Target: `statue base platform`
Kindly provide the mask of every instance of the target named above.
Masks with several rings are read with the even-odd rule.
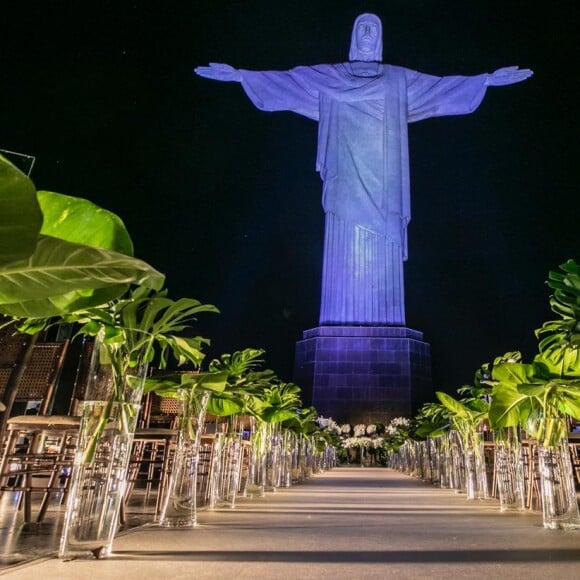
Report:
[[[433,400],[431,373],[430,344],[424,341],[422,333],[403,326],[322,326],[303,332],[303,339],[297,342],[294,372],[294,380],[303,390],[305,404],[312,404],[323,417],[331,417],[339,423],[366,424],[377,422],[385,423],[398,416],[411,417],[424,402]]]

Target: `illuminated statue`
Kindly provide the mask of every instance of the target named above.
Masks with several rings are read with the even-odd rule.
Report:
[[[326,216],[320,325],[405,325],[403,261],[407,259],[407,226],[410,220],[409,172],[407,124],[431,117],[471,113],[480,105],[488,86],[513,84],[527,79],[533,71],[516,67],[502,68],[490,74],[436,77],[400,67],[382,64],[382,28],[380,18],[371,14],[362,14],[355,20],[348,63],[296,67],[288,71],[248,71],[217,63],[194,69],[198,75],[216,80],[240,82],[246,93],[257,108],[267,111],[292,111],[319,122],[316,168],[323,181],[323,206]]]

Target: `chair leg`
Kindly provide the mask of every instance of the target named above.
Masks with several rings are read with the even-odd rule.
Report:
[[[0,465],[0,493],[2,488],[7,480],[11,476],[7,471],[9,460],[9,456],[13,453],[18,437],[18,432],[10,431],[6,442],[4,451]]]

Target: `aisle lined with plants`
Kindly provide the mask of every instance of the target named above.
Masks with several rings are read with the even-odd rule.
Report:
[[[425,405],[414,418],[392,418],[384,424],[342,426],[302,405],[300,386],[283,380],[264,366],[264,350],[248,349],[207,360],[204,353],[210,339],[193,335],[198,314],[217,313],[217,307],[188,298],[170,299],[163,275],[150,265],[134,257],[130,236],[119,218],[83,199],[37,190],[31,180],[0,155],[0,203],[12,210],[0,213],[0,311],[18,330],[34,335],[53,325],[74,324],[78,334],[95,342],[67,508],[61,555],[65,559],[86,555],[105,556],[110,553],[127,484],[127,473],[142,395],[149,392],[176,399],[180,405],[176,448],[157,523],[166,526],[194,526],[198,486],[197,475],[206,415],[221,418],[222,431],[215,434],[207,498],[212,507],[234,506],[237,493],[257,498],[271,490],[296,483],[339,462],[389,466],[466,493],[468,499],[499,497],[500,509],[535,509],[534,498],[542,505],[545,527],[580,527],[568,435],[574,421],[580,421],[580,266],[572,259],[550,274],[551,308],[559,316],[538,329],[539,352],[530,363],[523,362],[520,352],[509,352],[480,367],[472,385],[461,388],[459,400],[439,391],[439,402]],[[150,374],[152,365],[165,372]],[[244,459],[249,471],[242,475]],[[181,371],[166,372],[172,366]]]
[[[0,206],[6,209],[0,213],[0,314],[6,317],[4,324],[35,337],[52,325],[74,325],[75,333],[93,343],[81,413],[79,434],[68,495],[60,555],[63,559],[109,556],[124,502],[132,447],[143,395],[148,392],[177,399],[180,407],[176,443],[156,520],[161,526],[194,526],[197,495],[197,468],[206,412],[225,419],[226,431],[213,443],[210,500],[215,507],[238,492],[258,496],[278,486],[296,483],[320,469],[334,465],[334,453],[326,431],[319,428],[314,408],[303,408],[299,386],[280,380],[273,371],[263,368],[262,350],[249,349],[206,361],[204,350],[211,341],[192,332],[200,314],[220,312],[215,306],[190,298],[171,299],[165,284],[165,276],[150,265],[134,257],[132,241],[120,217],[81,198],[36,189],[33,181],[0,155]],[[249,447],[245,459],[250,471],[243,488],[239,482],[242,456],[232,462],[231,446],[243,433],[234,426],[242,416],[249,421]],[[15,383],[3,416],[8,417],[18,388]],[[163,371],[168,368],[187,369],[150,375],[152,365]],[[3,458],[3,466],[19,460],[15,455]]]
[[[548,283],[553,292],[550,298],[551,309],[559,318],[544,323],[535,333],[539,339],[538,352],[530,363],[523,362],[521,352],[508,352],[483,365],[475,374],[474,383],[458,390],[460,400],[442,392],[437,393],[439,402],[425,405],[391,446],[388,465],[411,475],[423,478],[443,487],[465,491],[467,499],[484,499],[497,497],[501,511],[541,509],[545,528],[580,529],[580,520],[576,489],[580,482],[579,440],[573,439],[575,426],[580,420],[580,265],[571,259],[556,271],[550,272]]]

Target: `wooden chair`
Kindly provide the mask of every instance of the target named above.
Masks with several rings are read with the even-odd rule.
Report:
[[[32,494],[40,491],[43,495],[36,521],[41,522],[44,518],[51,494],[63,490],[63,486],[74,456],[74,443],[81,420],[77,417],[49,415],[58,381],[68,347],[68,341],[47,343],[37,343],[33,348],[32,355],[19,382],[15,401],[25,405],[27,410],[34,401],[39,414],[27,414],[10,417],[6,420],[7,432],[0,467],[0,492],[9,491],[22,493],[21,501],[24,505],[24,521],[30,523],[32,516]],[[0,369],[0,397],[8,382],[12,371],[3,365]],[[4,360],[12,355],[9,346],[3,350]]]
[[[159,513],[161,502],[171,469],[171,462],[173,449],[177,436],[176,423],[179,412],[179,405],[177,399],[161,397],[154,393],[149,393],[144,399],[139,422],[140,426],[135,432],[131,459],[127,476],[128,483],[121,518],[123,522],[128,503],[136,487],[144,487],[145,491],[144,501],[148,501],[154,486],[158,487],[155,508],[155,516]]]

